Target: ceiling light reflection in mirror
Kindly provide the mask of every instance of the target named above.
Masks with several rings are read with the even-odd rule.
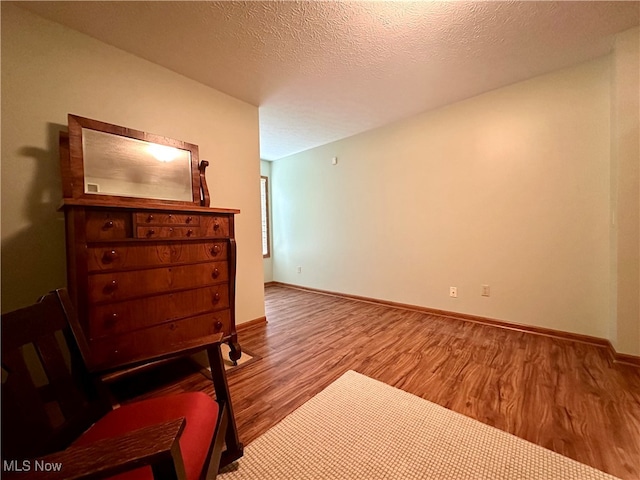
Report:
[[[169,200],[192,201],[191,155],[189,151],[176,148],[89,129],[83,127],[82,134],[84,166],[85,193]]]
[[[162,162],[170,162],[180,157],[182,151],[176,148],[157,144],[151,142],[147,147],[147,152],[149,153],[159,161]]]

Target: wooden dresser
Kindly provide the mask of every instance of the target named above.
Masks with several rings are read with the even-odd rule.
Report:
[[[234,235],[234,216],[240,210],[209,207],[209,195],[204,174],[208,162],[199,160],[196,145],[69,114],[69,133],[61,132],[60,147],[66,227],[68,289],[78,313],[87,352],[85,360],[91,370],[98,372],[117,372],[118,366],[162,354],[201,337],[221,332],[230,346],[230,359],[235,362],[241,355],[235,323],[236,245]],[[179,160],[167,159],[175,154],[181,156]]]
[[[186,342],[202,336],[223,332],[233,349],[239,354],[235,324],[235,279],[236,249],[234,237],[234,215],[238,211],[196,207],[168,208],[133,208],[114,205],[83,205],[67,199],[64,203],[67,232],[68,285],[89,344],[93,369],[100,370],[114,363],[160,353],[169,345]]]

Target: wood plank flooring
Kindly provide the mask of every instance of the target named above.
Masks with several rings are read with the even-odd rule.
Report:
[[[611,363],[606,349],[417,312],[278,286],[266,288],[266,310],[268,325],[253,327],[240,333],[240,345],[261,356],[261,360],[238,369],[228,376],[241,440],[247,445],[348,370],[354,370],[624,479],[640,479],[640,368]],[[187,372],[172,378],[145,396],[171,391],[196,389],[212,391],[206,379],[199,374]]]

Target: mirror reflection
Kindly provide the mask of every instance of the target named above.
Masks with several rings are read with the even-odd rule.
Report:
[[[183,201],[191,202],[193,198],[192,188],[191,155],[190,151],[94,130],[82,127],[82,134],[84,165],[84,192],[88,194],[96,194]]]

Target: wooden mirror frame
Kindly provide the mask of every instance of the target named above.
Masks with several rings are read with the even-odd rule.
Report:
[[[103,122],[71,114],[68,114],[68,133],[60,132],[60,148],[61,168],[64,198],[94,203],[174,205],[209,206],[210,200],[205,175],[206,168],[209,164],[207,160],[199,161],[199,153],[197,145],[142,131]],[[135,197],[85,192],[85,174],[83,144],[83,128],[133,139],[176,148],[190,152],[191,160],[191,182],[192,200],[188,201]]]

